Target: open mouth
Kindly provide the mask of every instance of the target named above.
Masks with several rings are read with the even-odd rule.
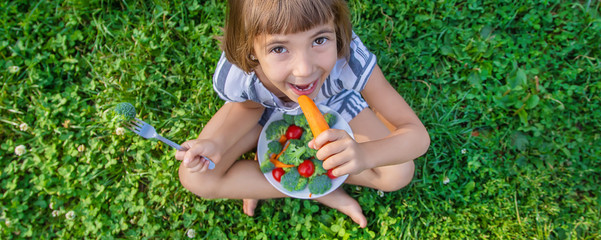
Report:
[[[290,85],[293,92],[298,95],[307,95],[311,94],[314,90],[316,86],[317,81],[311,82],[313,83],[303,85],[289,84]]]

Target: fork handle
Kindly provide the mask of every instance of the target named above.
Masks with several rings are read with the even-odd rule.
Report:
[[[166,138],[162,137],[162,136],[157,134],[157,139],[171,146],[172,147],[176,148],[178,150],[182,150],[182,147],[178,144]],[[215,163],[207,157],[201,156],[205,159],[209,161],[209,169],[214,169],[215,167]]]

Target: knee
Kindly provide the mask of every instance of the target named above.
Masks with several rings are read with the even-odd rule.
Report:
[[[381,182],[378,187],[379,190],[386,192],[390,192],[397,191],[403,188],[409,184],[412,180],[414,175],[415,167],[413,161],[408,162],[394,167],[398,168],[393,171],[389,171],[389,174],[382,176]]]
[[[183,187],[198,196],[207,199],[213,199],[218,198],[216,190],[217,190],[211,182],[208,178],[208,174],[204,173],[197,173],[199,172],[193,173],[189,172],[185,166],[181,165],[178,172],[180,182]]]

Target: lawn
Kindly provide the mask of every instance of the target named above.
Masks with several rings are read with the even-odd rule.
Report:
[[[34,1],[0,1],[0,239],[94,238],[217,239],[314,239],[318,238],[451,239],[601,239],[601,130],[601,1],[452,1],[349,1],[355,31],[377,58],[386,77],[417,113],[429,131],[432,142],[429,152],[415,161],[417,169],[412,184],[392,194],[354,186],[344,186],[347,192],[359,201],[368,219],[368,228],[360,229],[346,216],[310,200],[280,199],[261,201],[254,218],[243,214],[241,200],[203,200],[186,191],[178,181],[179,162],[174,159],[174,150],[160,142],[142,139],[111,120],[111,110],[118,102],[133,102],[140,117],[157,127],[163,135],[179,143],[196,137],[210,118],[223,103],[213,91],[211,77],[220,54],[216,36],[220,36],[225,10],[222,1],[112,1],[108,0]]]

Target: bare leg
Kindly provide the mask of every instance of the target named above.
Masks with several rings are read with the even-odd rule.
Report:
[[[209,171],[192,173],[188,171],[184,166],[180,166],[179,173],[181,182],[183,186],[193,193],[201,197],[210,199],[217,198],[243,199],[243,208],[246,215],[253,216],[259,199],[265,199],[285,197],[285,195],[277,190],[268,182],[260,171],[257,161],[249,160],[236,160],[243,154],[253,149],[256,145],[262,127],[257,125],[236,144],[226,152],[215,169]],[[367,222],[359,204],[341,189],[339,189],[323,197],[316,200],[325,205],[336,209],[349,216],[354,221],[362,227],[366,226]],[[208,124],[219,124],[220,118],[224,116],[224,113],[230,110],[226,103],[215,115]]]
[[[237,160],[240,156],[253,148],[256,144],[261,128],[258,124],[257,127],[243,137],[233,148],[228,150],[217,165],[215,169],[208,171],[191,173],[182,165],[179,170],[180,182],[189,190],[200,197],[212,199],[217,198],[244,199],[263,199],[284,197],[284,194],[281,193],[268,182],[259,169],[258,162],[251,160]]]
[[[395,191],[400,189],[409,184],[413,177],[414,173],[414,163],[411,161],[401,164],[388,166],[384,166],[366,170],[358,174],[349,176],[346,183],[364,186],[385,191]],[[372,111],[370,108],[365,109],[350,122],[356,141],[361,142],[384,138],[390,134],[392,125],[380,116]]]
[[[254,212],[256,208],[259,201],[258,199],[243,199],[243,212],[249,216],[254,216]]]
[[[365,228],[367,224],[366,218],[362,212],[361,207],[356,200],[349,196],[342,188],[338,188],[338,189],[322,197],[315,199],[319,202],[329,207],[336,209],[341,212],[350,217],[356,223],[362,228]]]
[[[243,199],[243,209],[245,214],[253,216],[259,199],[279,198],[285,196],[271,185],[265,178],[259,169],[258,162],[251,160],[237,160],[231,166],[222,176],[218,168],[202,173],[189,173],[182,165],[180,168],[180,180],[187,189],[199,196],[205,198],[220,198]],[[365,227],[367,223],[366,219],[362,212],[360,205],[340,188],[339,189],[327,195],[315,200],[327,206],[334,208],[351,217],[351,219],[362,227]],[[246,152],[242,146],[251,146],[247,149],[254,147],[250,142],[256,142],[253,137],[246,137],[236,144],[237,149],[233,149],[224,157],[224,161],[234,159]],[[255,134],[251,133],[246,136],[252,136]],[[253,131],[260,131],[260,127]],[[222,167],[221,163],[218,167]]]

